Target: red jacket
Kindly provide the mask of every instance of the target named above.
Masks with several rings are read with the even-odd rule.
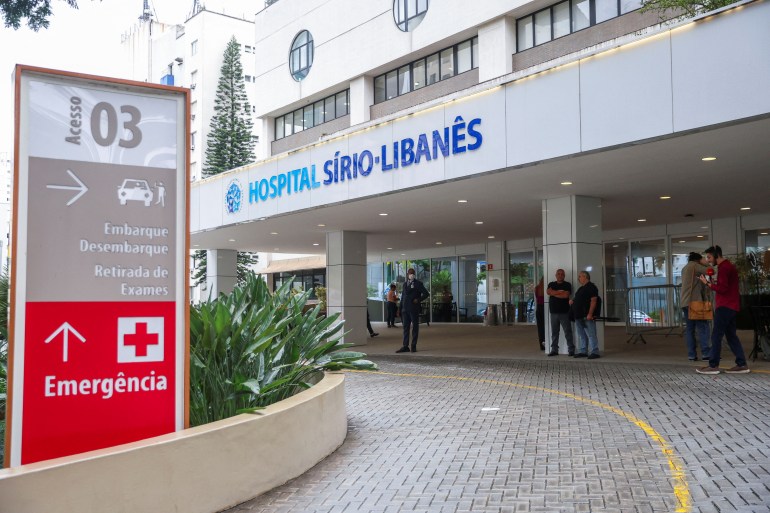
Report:
[[[729,260],[724,260],[717,265],[718,271],[716,283],[713,283],[710,287],[715,293],[715,304],[716,308],[725,307],[735,311],[740,311],[740,307],[739,286],[737,269]]]

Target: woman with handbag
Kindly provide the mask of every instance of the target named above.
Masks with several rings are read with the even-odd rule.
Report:
[[[682,270],[682,282],[680,302],[685,322],[685,337],[689,361],[698,361],[695,336],[697,331],[697,338],[701,348],[701,360],[709,360],[710,352],[709,322],[713,317],[713,313],[710,292],[697,277],[707,272],[707,268],[704,264],[705,260],[700,253],[690,252],[688,262]]]

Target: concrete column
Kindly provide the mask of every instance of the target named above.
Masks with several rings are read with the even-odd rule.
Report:
[[[504,301],[508,301],[509,275],[507,251],[504,241],[487,243],[487,303],[498,305]],[[492,266],[491,270],[488,268]]]
[[[374,101],[374,88],[373,81],[370,77],[364,76],[360,76],[350,81],[350,95],[349,102],[350,122],[351,126],[369,121],[370,119],[370,108]]]
[[[582,196],[570,196],[559,198],[543,200],[542,206],[543,214],[543,243],[545,284],[555,280],[555,271],[561,267],[566,273],[566,280],[572,284],[573,295],[580,285],[577,278],[580,271],[586,270],[590,273],[591,281],[603,292],[602,229],[601,199]],[[549,351],[551,334],[548,304],[549,296],[545,295],[545,302],[546,351]],[[600,350],[604,350],[604,323],[596,322]],[[562,333],[559,348],[560,353],[567,354],[567,343]],[[578,344],[576,331],[574,341]]]
[[[266,118],[261,118],[262,130],[259,144],[257,145],[256,152],[259,159],[264,159],[272,156],[272,143],[275,137],[275,127],[274,118],[270,117],[264,117]]]
[[[326,241],[327,271],[327,311],[329,315],[340,312],[341,318],[346,323],[344,329],[347,333],[344,338],[344,342],[359,345],[366,344],[368,334],[366,328],[367,297],[366,274],[366,233],[360,232],[339,231],[327,233]]]
[[[504,16],[480,27],[478,32],[479,44],[479,81],[482,82],[502,76],[512,72],[512,56],[516,50],[516,24],[514,18]]]
[[[230,250],[218,249],[216,250],[207,250],[207,263],[206,290],[202,295],[203,298],[209,298],[213,299],[217,297],[222,293],[229,294],[234,288],[237,281],[237,250]]]

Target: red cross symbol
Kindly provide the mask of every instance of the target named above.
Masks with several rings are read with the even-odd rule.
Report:
[[[159,342],[159,335],[155,333],[147,333],[147,322],[136,323],[136,332],[133,334],[124,334],[124,345],[129,346],[134,346],[136,357],[140,357],[147,356],[147,347],[151,345],[157,345]]]

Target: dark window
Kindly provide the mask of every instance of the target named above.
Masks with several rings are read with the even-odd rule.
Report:
[[[304,107],[277,117],[275,120],[275,140],[280,139],[346,115],[349,113],[349,89],[323,99],[319,100]]]
[[[325,287],[325,269],[311,269],[307,270],[299,270],[292,272],[275,273],[273,277],[274,290],[279,288],[283,284],[287,282],[291,282],[293,288],[300,292],[311,291],[309,299],[317,299],[315,288],[319,286]]]

